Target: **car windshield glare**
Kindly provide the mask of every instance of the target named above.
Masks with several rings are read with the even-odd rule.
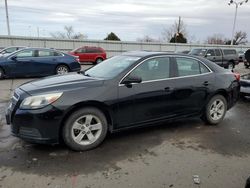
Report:
[[[116,56],[106,60],[90,69],[86,71],[85,72],[84,74],[89,76],[91,77],[104,78],[108,78],[108,79],[116,77],[119,74],[135,62],[141,58],[139,57],[130,56],[126,56],[120,55],[122,56]]]

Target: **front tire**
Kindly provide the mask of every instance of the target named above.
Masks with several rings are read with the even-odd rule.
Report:
[[[210,125],[216,125],[220,123],[223,120],[227,110],[227,102],[224,96],[220,95],[216,95],[212,97],[208,103],[205,108],[205,111],[202,117],[203,120]]]
[[[99,110],[95,108],[90,107],[88,108],[83,108],[77,111],[70,115],[70,116],[67,120],[63,128],[63,132],[62,134],[65,144],[73,150],[78,151],[83,151],[92,149],[96,147],[100,144],[102,143],[106,136],[108,128],[107,121],[105,115]]]

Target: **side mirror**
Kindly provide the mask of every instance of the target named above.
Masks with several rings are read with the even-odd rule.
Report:
[[[16,61],[17,57],[16,56],[12,56],[10,59],[14,61]]]
[[[122,82],[122,84],[129,85],[133,83],[141,83],[142,82],[142,78],[138,76],[136,76],[130,75],[126,77]]]
[[[211,56],[210,52],[209,54],[208,52],[205,57],[207,57]]]

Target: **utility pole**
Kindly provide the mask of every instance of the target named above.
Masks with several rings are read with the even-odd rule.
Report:
[[[233,45],[234,39],[235,28],[236,24],[236,20],[238,11],[238,7],[242,5],[243,3],[247,3],[249,1],[247,0],[242,1],[238,2],[237,2],[233,0],[229,0],[231,1],[227,4],[230,6],[231,4],[235,4],[236,7],[234,19],[232,32],[231,45]]]
[[[177,43],[177,37],[179,37],[180,29],[181,19],[180,15],[179,18],[177,28],[177,33],[175,35],[175,43]]]
[[[37,36],[39,39],[40,31],[39,27],[37,27],[37,28]]]
[[[6,16],[7,27],[8,35],[10,36],[11,35],[10,32],[9,17],[8,12],[8,7],[7,0],[5,0],[5,4]]]

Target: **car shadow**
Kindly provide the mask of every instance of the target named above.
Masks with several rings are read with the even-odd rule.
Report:
[[[161,154],[154,151],[157,146],[162,146],[168,148],[170,143],[170,145],[184,151],[187,149],[192,149],[199,152],[210,152],[222,155],[235,156],[243,156],[249,153],[249,146],[248,137],[249,129],[248,122],[241,119],[248,117],[248,113],[240,109],[246,109],[250,106],[241,100],[233,109],[229,111],[223,122],[218,126],[207,126],[198,118],[186,119],[170,122],[155,125],[151,127],[129,130],[108,135],[104,142],[98,147],[92,150],[83,152],[77,152],[69,150],[65,145],[42,145],[30,144],[23,142],[8,151],[0,152],[0,166],[10,167],[15,171],[19,171],[26,173],[44,175],[61,175],[88,174],[105,171],[109,169],[119,170],[118,162],[124,161],[132,162],[138,160],[143,160],[143,156],[149,156],[156,157]]]

